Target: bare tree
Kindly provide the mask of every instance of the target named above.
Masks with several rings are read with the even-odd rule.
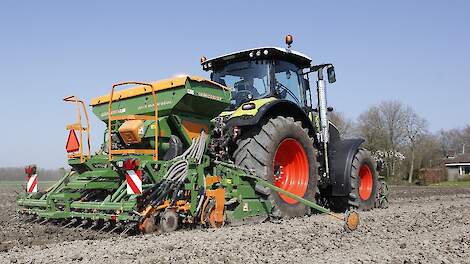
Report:
[[[416,157],[416,168],[431,168],[439,166],[444,157],[442,154],[440,147],[439,140],[438,136],[428,133],[427,133],[422,136],[421,140],[417,144],[415,153]]]
[[[358,123],[358,134],[366,139],[366,147],[374,153],[382,153],[386,168],[387,176],[395,175],[396,165],[402,155],[400,154],[399,149],[402,148],[406,141],[405,132],[405,126],[406,108],[400,101],[384,101],[377,105],[371,107],[365,112],[359,116]]]
[[[379,108],[384,120],[388,145],[387,148],[392,155],[389,155],[390,171],[391,175],[395,175],[396,170],[397,156],[396,154],[405,141],[404,132],[404,126],[406,114],[405,111],[405,106],[401,102],[397,101],[385,101],[380,104]]]
[[[443,130],[439,131],[439,140],[441,147],[442,154],[445,156],[454,153],[456,154],[461,153],[466,153],[470,152],[470,124],[461,129],[456,128],[448,130]]]
[[[407,141],[410,152],[410,164],[408,176],[408,182],[412,183],[413,174],[415,163],[415,153],[418,142],[420,141],[427,132],[427,128],[428,124],[426,120],[418,115],[411,107],[407,107],[404,113],[405,120],[404,121],[404,128]]]
[[[372,106],[367,110],[359,116],[358,120],[357,133],[361,136],[366,140],[365,147],[374,152],[380,150],[384,150],[386,147],[386,132],[384,127],[384,123],[381,116],[379,108],[376,106]]]

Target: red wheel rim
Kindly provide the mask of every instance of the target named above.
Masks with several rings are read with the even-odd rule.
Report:
[[[275,186],[292,193],[298,196],[303,197],[307,189],[309,176],[308,158],[301,144],[296,140],[288,137],[281,142],[275,154],[273,164],[273,181]],[[290,204],[295,204],[299,202],[285,195],[280,193],[281,199]]]
[[[359,173],[360,182],[359,189],[359,195],[362,200],[368,200],[372,194],[373,182],[372,172],[370,168],[367,164],[363,164],[360,168]]]

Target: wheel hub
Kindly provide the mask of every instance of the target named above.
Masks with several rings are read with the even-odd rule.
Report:
[[[304,196],[308,186],[309,174],[309,165],[306,153],[301,144],[296,140],[292,138],[285,138],[279,145],[274,157],[273,166],[273,182],[275,186],[299,196],[302,197]],[[283,194],[279,194],[282,200],[290,204],[295,204],[299,202]]]
[[[360,168],[359,173],[360,184],[359,185],[359,195],[362,200],[367,200],[371,197],[373,186],[373,178],[372,171],[368,165],[367,164],[363,164]]]

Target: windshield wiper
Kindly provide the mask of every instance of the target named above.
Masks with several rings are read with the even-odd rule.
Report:
[[[297,104],[301,105],[300,101],[292,91],[284,85],[278,81],[276,81],[276,85],[281,88],[282,88],[290,95],[291,95],[296,102]]]

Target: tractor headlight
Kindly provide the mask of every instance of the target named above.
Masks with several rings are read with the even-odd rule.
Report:
[[[256,107],[254,103],[249,103],[242,105],[242,110],[251,110],[256,108],[254,107]]]

